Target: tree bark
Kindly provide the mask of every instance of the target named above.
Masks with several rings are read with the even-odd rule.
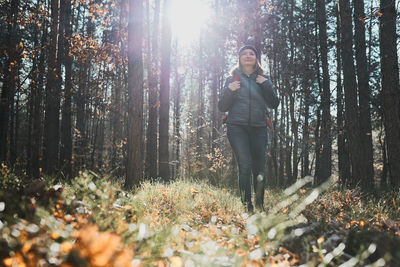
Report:
[[[11,134],[10,135],[10,144],[9,157],[10,157],[9,161],[12,167],[13,166],[17,163],[17,156],[19,155],[18,146],[19,135],[20,117],[20,109],[19,105],[20,99],[20,88],[18,85],[14,94],[15,96],[15,102],[13,97],[10,102],[11,106],[10,129]],[[19,74],[16,77],[16,84],[20,84]],[[17,73],[19,72],[20,66],[20,62],[18,59],[17,68]]]
[[[34,115],[35,101],[36,95],[38,92],[38,87],[36,78],[36,74],[38,71],[38,56],[37,58],[39,43],[38,37],[39,35],[39,27],[36,25],[34,25],[33,45],[32,56],[33,54],[32,63],[32,70],[29,76],[31,80],[30,89],[28,100],[28,107],[29,105],[28,114],[29,114],[28,121],[28,125],[27,130],[28,138],[26,146],[27,158],[26,157],[27,165],[27,172],[29,176],[33,176],[32,154],[33,142],[33,122],[35,114]],[[40,4],[39,0],[34,8],[38,9]]]
[[[78,89],[76,94],[74,97],[74,101],[76,104],[76,132],[77,139],[76,137],[75,163],[75,167],[78,169],[85,168],[85,158],[87,145],[86,123],[85,119],[86,115],[86,111],[85,106],[86,99],[85,95],[86,95],[85,89],[88,83],[88,71],[89,66],[88,65],[88,61],[86,61],[81,68],[79,72]]]
[[[10,4],[9,11],[7,18],[11,23],[9,23],[7,28],[8,32],[7,48],[8,56],[6,63],[4,67],[4,78],[5,80],[2,87],[0,102],[0,162],[7,161],[7,154],[9,147],[8,140],[9,126],[10,120],[9,118],[10,114],[11,102],[14,96],[16,89],[16,83],[18,72],[18,41],[17,22],[17,18],[19,7],[19,0],[12,0]]]
[[[328,65],[328,55],[327,38],[325,0],[316,0],[316,12],[318,27],[319,45],[320,55],[322,66],[322,79],[321,102],[321,106],[322,114],[321,119],[320,140],[321,144],[320,155],[320,165],[316,174],[316,183],[320,184],[327,180],[331,175],[332,163],[331,159],[332,149],[331,124],[330,111],[330,79]]]
[[[40,157],[41,159],[41,148],[43,133],[43,104],[42,106],[43,98],[44,79],[45,69],[45,64],[47,53],[47,49],[45,48],[45,44],[48,38],[47,29],[48,25],[45,19],[43,23],[43,28],[41,41],[38,68],[38,72],[35,79],[36,79],[37,90],[36,91],[34,101],[34,113],[32,135],[33,135],[32,150],[31,159],[32,163],[32,174],[34,178],[39,178],[40,174],[41,167]],[[41,2],[40,0],[37,2]]]
[[[204,144],[203,140],[204,136],[204,127],[205,122],[204,118],[205,114],[204,109],[204,81],[205,77],[203,69],[204,67],[203,53],[204,47],[203,49],[204,43],[203,38],[200,33],[199,41],[199,45],[198,64],[199,67],[198,72],[199,77],[198,79],[199,85],[198,90],[197,101],[198,105],[197,105],[196,124],[196,166],[197,170],[202,170],[204,167],[204,154],[205,152],[203,148]]]
[[[146,139],[146,153],[145,176],[148,178],[157,177],[157,131],[159,101],[158,98],[158,75],[159,65],[158,63],[159,59],[158,55],[159,47],[158,43],[159,27],[160,0],[156,0],[155,5],[154,14],[153,31],[150,30],[150,18],[148,18],[148,55],[149,59],[148,70],[148,87],[149,109]],[[147,0],[146,5],[148,6],[148,0]],[[149,9],[147,12],[149,17]],[[151,41],[151,47],[150,44],[150,39]],[[152,35],[150,35],[151,31]]]
[[[359,97],[360,134],[362,144],[360,153],[364,157],[361,163],[363,172],[361,178],[360,185],[365,188],[370,188],[373,184],[374,173],[373,166],[373,158],[372,135],[371,125],[370,106],[370,95],[368,66],[367,62],[366,51],[365,24],[364,0],[353,0],[354,10],[355,36],[355,43],[358,89]]]
[[[297,75],[296,70],[294,67],[295,55],[295,40],[293,31],[295,30],[294,23],[294,9],[296,8],[294,0],[292,0],[290,5],[289,32],[290,56],[290,65],[291,84],[288,80],[288,84],[289,100],[289,108],[291,124],[292,140],[293,148],[291,153],[292,155],[292,169],[290,177],[290,184],[297,182],[298,172],[298,120],[296,120],[295,113],[296,91],[297,84],[296,75]]]
[[[337,74],[337,78],[336,82],[337,86],[337,94],[336,98],[337,108],[337,125],[338,141],[337,139],[338,147],[338,162],[339,176],[339,180],[342,186],[346,186],[351,177],[350,172],[350,166],[346,136],[346,130],[344,126],[343,95],[342,78],[341,74],[342,70],[341,55],[341,47],[340,43],[341,37],[340,30],[341,32],[339,12],[337,5],[336,7],[336,23],[337,21],[336,38],[337,36],[336,44]]]
[[[360,155],[361,148],[360,147],[360,140],[359,127],[360,127],[358,114],[357,91],[357,85],[355,73],[354,58],[352,47],[353,47],[353,40],[352,27],[351,12],[349,0],[339,0],[339,4],[341,28],[341,33],[342,37],[341,40],[342,64],[344,77],[343,81],[345,100],[345,127],[349,142],[349,147],[352,175],[350,183],[351,186],[358,186],[360,181],[362,180],[362,162],[363,156]]]
[[[164,3],[164,10],[163,10],[161,44],[162,42],[161,51],[161,65],[160,88],[160,97],[159,120],[159,176],[163,178],[165,181],[169,181],[170,177],[169,166],[169,118],[169,114],[170,76],[170,64],[171,42],[171,31],[170,16],[171,0],[165,0]]]
[[[61,0],[61,12],[64,12],[65,34],[62,38],[63,38],[64,53],[63,56],[63,63],[65,67],[65,77],[64,100],[62,111],[61,134],[60,161],[61,167],[63,172],[66,177],[72,177],[72,108],[72,59],[69,53],[69,40],[72,36],[71,9],[71,0]]]
[[[320,163],[322,151],[321,136],[321,132],[320,134],[321,128],[321,106],[320,104],[317,108],[316,113],[316,120],[314,132],[315,146],[315,165],[314,180],[314,184],[318,184],[318,180],[316,179],[316,175],[320,173],[321,163]],[[320,95],[322,95],[322,85],[321,81],[320,62],[320,57],[318,51],[318,41],[316,37],[314,45],[316,58],[315,62],[316,76],[319,94]],[[317,31],[318,25],[318,23],[315,23],[315,32],[319,32]]]
[[[381,14],[380,21],[380,51],[381,65],[382,87],[383,97],[384,119],[386,138],[385,137],[387,152],[387,156],[390,182],[393,187],[398,188],[400,185],[400,134],[400,98],[399,73],[396,38],[396,14],[395,1],[391,0],[380,0],[380,10]]]
[[[290,108],[289,97],[290,96],[286,95],[284,97],[286,104],[286,108],[285,113],[281,114],[286,117],[285,118],[285,137],[286,135],[285,142],[285,170],[287,178],[287,185],[289,185],[293,183],[292,169],[292,143],[293,137],[289,135],[290,124],[289,113]],[[289,83],[287,80],[285,85],[286,89],[289,88]]]
[[[113,96],[113,111],[112,134],[112,144],[111,167],[113,170],[116,168],[119,161],[119,157],[122,153],[121,152],[123,145],[123,133],[122,135],[123,127],[122,123],[123,121],[121,106],[122,93],[125,83],[124,84],[125,68],[118,62],[122,62],[126,51],[125,46],[125,42],[123,42],[123,37],[120,33],[118,40],[114,40],[114,45],[120,46],[118,47],[120,48],[118,60],[115,61],[117,77],[116,81],[115,90]],[[127,0],[122,0],[120,3],[120,14],[118,27],[122,28],[125,23],[127,16],[127,9],[126,11]]]
[[[125,188],[130,189],[135,185],[138,185],[143,178],[142,142],[143,118],[143,73],[142,50],[143,28],[143,0],[129,0],[129,7],[128,44],[128,90],[129,101],[128,112],[129,116],[128,121],[128,138],[127,143],[128,147],[127,170],[127,174],[125,184]]]
[[[58,168],[59,132],[59,120],[60,98],[60,92],[57,83],[58,76],[57,63],[58,32],[59,20],[59,0],[52,0],[51,3],[50,50],[49,49],[48,67],[46,88],[45,111],[45,116],[44,149],[43,153],[44,163],[44,170],[48,175],[55,174]]]
[[[173,134],[175,141],[175,149],[174,154],[175,158],[174,173],[174,177],[175,179],[178,175],[180,167],[180,158],[181,136],[180,130],[181,126],[181,91],[184,78],[178,71],[179,63],[177,58],[174,72],[175,76],[174,91],[174,113]],[[177,44],[175,45],[175,50],[179,52]]]

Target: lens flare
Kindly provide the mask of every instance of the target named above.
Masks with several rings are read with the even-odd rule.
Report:
[[[201,28],[209,17],[211,12],[205,1],[197,0],[173,0],[171,14],[171,20],[172,32],[173,36],[183,43],[189,43],[198,41]]]

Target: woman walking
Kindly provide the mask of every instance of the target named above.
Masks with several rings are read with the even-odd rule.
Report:
[[[231,70],[230,75],[226,80],[224,88],[219,98],[218,107],[220,111],[224,112],[228,111],[228,115],[226,120],[227,126],[227,136],[234,153],[237,162],[239,173],[238,177],[239,189],[241,200],[249,212],[253,212],[254,208],[251,199],[251,178],[253,180],[256,208],[263,210],[265,178],[265,170],[267,137],[266,114],[266,107],[274,109],[279,105],[279,99],[276,94],[274,87],[269,78],[266,76],[257,59],[257,50],[252,45],[245,45],[239,49],[238,54],[239,57],[238,64]]]

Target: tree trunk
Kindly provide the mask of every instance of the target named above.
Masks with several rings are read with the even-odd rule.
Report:
[[[203,140],[204,136],[204,127],[205,122],[204,118],[205,114],[204,109],[204,78],[205,80],[203,68],[204,64],[203,57],[204,57],[203,52],[203,46],[204,46],[201,34],[200,33],[199,42],[199,53],[198,57],[199,75],[198,81],[199,83],[197,101],[198,105],[197,106],[197,115],[195,112],[196,122],[196,166],[197,170],[201,170],[205,167],[204,164],[204,150],[203,148],[204,144]]]
[[[44,149],[44,171],[50,175],[56,173],[58,164],[59,134],[59,120],[60,98],[60,94],[57,82],[57,55],[58,37],[59,15],[59,0],[51,0],[51,20],[50,43],[50,48],[48,62],[48,68],[46,89],[45,116]]]
[[[38,71],[35,77],[37,86],[34,102],[34,109],[33,128],[32,132],[33,138],[31,159],[32,163],[32,174],[34,178],[39,178],[41,168],[40,163],[41,153],[41,148],[43,133],[43,107],[42,103],[44,82],[45,66],[47,51],[45,44],[48,38],[47,29],[48,26],[46,20],[44,20],[43,25],[43,31],[41,41],[41,47],[39,56]],[[38,0],[38,3],[42,1]]]
[[[77,138],[76,139],[75,162],[75,166],[78,170],[85,167],[85,158],[87,145],[86,136],[86,126],[85,119],[86,115],[85,102],[85,96],[86,94],[85,89],[87,85],[88,69],[88,61],[86,61],[81,68],[79,72],[78,90],[77,91],[76,96],[74,96],[74,101],[76,104],[76,134]]]
[[[378,135],[378,143],[379,143],[382,156],[382,166],[383,164],[382,171],[380,177],[381,178],[380,183],[380,187],[382,188],[386,188],[388,187],[387,178],[387,153],[384,129],[383,123],[384,124],[383,120],[381,120],[380,125],[380,131]]]
[[[352,51],[353,44],[352,27],[351,12],[349,0],[339,0],[339,4],[341,28],[341,36],[342,34],[341,43],[342,63],[344,78],[343,82],[345,99],[345,127],[349,142],[349,149],[352,174],[350,185],[353,186],[357,186],[362,178],[361,162],[363,158],[360,152],[360,144],[358,108],[357,99],[357,85],[355,73],[353,50]]]
[[[336,7],[336,17],[337,23],[336,38],[337,36],[336,44],[337,72],[337,82],[336,80],[337,88],[337,94],[336,98],[337,108],[337,123],[338,141],[337,139],[338,147],[338,162],[339,176],[339,180],[342,186],[346,186],[347,182],[350,181],[350,165],[348,152],[348,148],[346,138],[346,130],[344,126],[343,105],[343,92],[341,72],[342,72],[341,61],[341,47],[340,43],[341,37],[340,30],[341,32],[339,12],[337,5]]]
[[[100,119],[99,132],[98,142],[97,147],[98,147],[97,154],[97,167],[99,172],[102,172],[103,166],[103,154],[104,148],[105,134],[104,130],[105,126],[105,121],[104,117],[101,117]],[[101,114],[105,114],[105,105],[106,104],[102,103]]]
[[[315,146],[315,165],[314,180],[314,184],[318,184],[318,179],[317,181],[316,176],[320,173],[321,163],[320,163],[322,151],[321,136],[320,130],[321,124],[321,105],[317,106],[316,117],[317,115],[314,132]],[[321,72],[320,74],[320,56],[319,58],[317,39],[315,39],[315,54],[316,58],[315,62],[316,68],[316,75],[319,94],[320,95],[322,95]],[[317,30],[318,25],[316,22],[315,27],[315,32],[319,32]]]
[[[292,139],[293,137],[289,135],[290,124],[289,113],[290,105],[289,100],[289,96],[286,95],[284,98],[286,103],[286,109],[284,114],[283,112],[283,116],[285,116],[285,128],[286,126],[285,133],[285,137],[286,135],[285,142],[285,168],[287,179],[287,183],[285,184],[289,185],[293,183],[292,168],[292,160],[291,162],[292,156]],[[286,85],[285,84],[286,89],[289,88],[289,84],[287,80]]]
[[[389,174],[391,185],[397,189],[400,185],[400,117],[400,98],[399,73],[396,38],[396,14],[395,1],[391,0],[380,0],[380,10],[381,14],[380,21],[380,47],[381,69],[384,113],[384,120],[385,126],[387,155]]]
[[[219,86],[220,75],[218,63],[214,62],[213,70],[212,74],[211,97],[211,125],[212,129],[211,138],[211,151],[212,155],[214,155],[217,145],[216,141],[218,136],[218,131],[219,127],[218,122],[218,114],[219,114],[217,106],[218,98],[218,93],[220,89]]]
[[[181,90],[184,79],[179,73],[178,70],[179,64],[178,59],[175,65],[174,75],[175,73],[174,95],[174,113],[173,134],[175,141],[175,149],[174,153],[175,159],[176,164],[174,166],[175,170],[174,171],[174,178],[178,177],[178,173],[180,168],[180,156],[181,136],[180,132],[181,118]],[[179,51],[177,45],[175,45],[176,51]]]
[[[19,155],[18,150],[19,131],[20,117],[20,109],[19,105],[20,99],[20,88],[19,86],[15,89],[17,89],[15,93],[16,98],[14,104],[14,99],[10,100],[11,106],[10,131],[11,132],[10,137],[10,163],[13,167],[16,164],[17,160],[17,155]],[[20,84],[19,76],[18,74],[16,81],[17,84]],[[20,62],[18,62],[17,72],[19,72],[20,66]]]
[[[150,35],[150,27],[149,6],[147,11],[148,17],[148,55],[149,59],[148,70],[148,87],[149,109],[147,130],[146,137],[146,155],[145,176],[148,178],[157,177],[157,133],[158,111],[159,104],[158,99],[158,74],[159,66],[158,62],[159,60],[158,55],[159,47],[158,43],[159,27],[160,0],[155,0],[154,19],[152,30],[152,35]],[[146,5],[149,5],[149,0],[147,0]],[[150,38],[151,40],[151,47],[150,44]]]
[[[111,168],[114,170],[117,166],[118,159],[121,152],[123,145],[123,124],[122,126],[123,119],[121,107],[122,90],[124,86],[124,77],[125,69],[117,60],[113,63],[116,65],[116,73],[117,73],[115,90],[113,96],[113,105],[112,140]],[[122,28],[125,22],[127,16],[126,3],[127,0],[122,0],[120,3],[120,9],[119,28]],[[125,51],[125,42],[122,41],[122,36],[120,36],[118,40],[114,40],[114,45],[118,45],[120,50],[119,55],[119,60],[123,61]]]
[[[130,189],[135,185],[138,185],[143,178],[142,142],[143,116],[143,73],[142,50],[143,28],[143,0],[130,0],[128,32],[128,91],[129,101],[128,112],[129,116],[128,121],[128,138],[127,143],[128,147],[127,170],[127,174],[125,184],[125,188]]]
[[[161,41],[162,44],[161,49],[161,65],[160,88],[160,98],[159,121],[159,176],[163,178],[165,182],[170,179],[169,166],[169,147],[168,149],[169,141],[169,105],[170,85],[169,81],[170,77],[170,64],[171,42],[171,26],[169,17],[171,6],[171,0],[165,0],[164,3],[163,17]]]
[[[310,114],[309,116],[310,100],[310,90],[307,84],[304,87],[305,92],[304,93],[304,122],[302,131],[303,137],[303,144],[304,146],[302,154],[302,158],[301,177],[306,177],[304,176],[310,175],[309,168],[309,146],[310,141],[309,134],[309,120]]]
[[[7,161],[7,153],[9,148],[8,141],[9,125],[10,121],[9,118],[10,114],[11,102],[14,96],[16,89],[16,83],[18,72],[18,43],[17,22],[17,18],[19,7],[19,0],[12,0],[10,4],[9,13],[7,17],[7,21],[10,21],[7,28],[8,30],[7,51],[9,56],[6,61],[4,68],[4,82],[2,88],[0,102],[0,162]]]
[[[355,44],[357,72],[359,97],[360,134],[360,141],[362,144],[360,154],[364,157],[361,163],[361,168],[363,172],[361,178],[361,187],[368,188],[373,186],[374,171],[373,168],[373,158],[372,135],[371,125],[370,106],[370,95],[368,66],[367,62],[366,51],[365,25],[364,0],[353,0],[354,10],[355,36]]]
[[[298,120],[296,120],[295,112],[296,92],[295,88],[297,87],[296,73],[296,69],[294,68],[295,54],[295,40],[293,30],[294,32],[294,9],[296,8],[294,0],[291,0],[290,8],[289,21],[289,33],[290,57],[290,62],[289,69],[290,67],[291,84],[288,80],[288,84],[287,91],[291,93],[289,93],[289,107],[291,126],[292,139],[293,149],[291,153],[292,155],[292,169],[290,177],[290,184],[297,182],[298,172]]]
[[[60,161],[61,168],[65,176],[70,177],[72,176],[72,109],[72,78],[72,59],[69,55],[69,40],[72,35],[71,10],[71,0],[61,0],[61,12],[64,12],[65,36],[62,37],[63,39],[64,52],[63,57],[63,63],[65,67],[65,77],[64,100],[62,111],[61,134]]]
[[[281,109],[280,110],[279,134],[279,162],[278,181],[277,186],[281,187],[285,185],[284,178],[285,180],[285,142],[286,136],[285,131],[284,116],[286,107],[285,106],[285,96],[283,92],[281,91],[282,92],[281,96],[280,105]],[[280,76],[279,74],[278,77]]]
[[[30,90],[28,98],[28,120],[27,135],[28,135],[26,147],[26,151],[27,155],[26,160],[27,164],[26,166],[28,175],[33,177],[33,168],[31,158],[32,160],[32,137],[33,133],[32,128],[33,130],[34,107],[36,94],[38,93],[38,89],[37,85],[36,74],[38,71],[38,59],[37,55],[39,43],[38,37],[39,35],[39,30],[37,26],[34,26],[33,45],[33,49],[31,53],[35,55],[32,60],[32,70],[29,76],[30,80],[31,78]],[[35,8],[39,8],[39,2],[38,2]]]
[[[322,79],[321,102],[321,106],[322,114],[321,119],[320,140],[321,144],[320,163],[318,170],[316,173],[316,183],[320,184],[327,180],[331,175],[332,164],[331,159],[332,148],[331,129],[330,106],[330,80],[328,66],[328,55],[327,38],[326,19],[325,0],[316,0],[316,12],[318,28],[320,55],[322,66]]]

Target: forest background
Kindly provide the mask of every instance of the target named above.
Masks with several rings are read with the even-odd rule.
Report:
[[[398,187],[400,183],[400,150],[398,34],[398,0],[338,1],[281,1],[219,0],[211,1],[73,0],[28,0],[1,1],[1,55],[0,160],[3,164],[37,179],[42,174],[56,174],[65,179],[76,175],[79,170],[89,169],[124,179],[127,189],[149,178],[159,177],[167,181],[179,176],[203,177],[215,183],[232,180],[235,165],[221,121],[223,116],[217,109],[217,99],[229,70],[237,62],[236,50],[244,44],[253,44],[261,53],[261,62],[276,87],[281,103],[277,109],[269,112],[271,122],[267,165],[269,186],[286,186],[307,175],[315,177],[315,184],[320,184],[333,174],[343,186],[370,188],[377,185]]]

